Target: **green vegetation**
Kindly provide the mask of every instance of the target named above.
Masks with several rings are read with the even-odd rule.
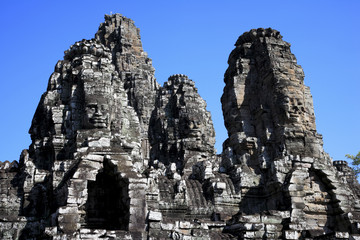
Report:
[[[352,160],[352,163],[351,163],[353,167],[352,167],[354,170],[356,176],[358,176],[360,172],[360,150],[356,156],[348,154],[345,155],[347,158]]]

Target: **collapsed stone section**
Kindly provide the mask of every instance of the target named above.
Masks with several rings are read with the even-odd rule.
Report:
[[[195,163],[203,161],[215,154],[214,143],[215,145],[215,134],[210,114],[206,109],[206,103],[197,92],[194,82],[186,76],[182,74],[177,74],[170,77],[159,90],[155,109],[152,116],[149,131],[149,136],[151,147],[151,153],[150,157],[152,165],[156,165],[158,161],[182,176],[184,174],[189,175],[192,171],[192,167]]]

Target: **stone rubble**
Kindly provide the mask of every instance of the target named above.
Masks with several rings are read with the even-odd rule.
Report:
[[[193,81],[183,74],[174,74],[162,87],[156,82],[151,61],[142,48],[139,31],[133,21],[118,14],[106,15],[94,39],[78,41],[65,52],[64,59],[58,62],[37,108],[29,131],[32,141],[28,149],[22,151],[19,161],[0,163],[0,239],[197,239],[360,239],[360,188],[353,171],[345,161],[333,161],[323,149],[321,135],[317,133],[310,89],[304,85],[304,74],[290,50],[290,44],[284,41],[278,31],[271,29],[254,29],[240,36],[229,58],[229,66],[224,77],[225,86],[221,100],[228,138],[223,144],[223,154],[215,154],[215,133],[210,114],[206,109],[206,102],[200,97]]]

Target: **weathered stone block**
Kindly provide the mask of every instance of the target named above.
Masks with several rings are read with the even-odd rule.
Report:
[[[162,213],[160,212],[152,211],[150,210],[148,214],[148,219],[152,221],[162,221]]]
[[[285,232],[285,239],[290,239],[288,240],[293,239],[299,239],[300,235],[300,232],[297,231],[287,230]]]
[[[335,232],[335,237],[339,239],[349,239],[349,233],[347,232]]]
[[[169,231],[174,230],[175,226],[175,224],[173,223],[169,223],[171,222],[167,223],[161,222],[160,225],[162,230],[167,230]]]
[[[153,229],[160,229],[161,227],[159,222],[149,222],[149,227]]]

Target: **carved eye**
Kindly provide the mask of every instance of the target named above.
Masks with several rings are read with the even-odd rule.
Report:
[[[86,106],[88,112],[95,112],[97,108],[97,105],[95,104],[90,104]]]
[[[101,109],[102,111],[106,111],[110,108],[107,107],[109,106],[104,104],[102,106],[101,104]]]

